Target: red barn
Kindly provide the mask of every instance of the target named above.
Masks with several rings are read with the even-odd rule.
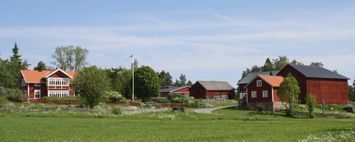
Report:
[[[185,86],[183,87],[162,87],[160,90],[160,97],[167,97],[171,95],[182,94],[186,95],[187,96],[191,95],[190,94],[190,90],[189,92],[190,87],[189,86]]]
[[[233,99],[235,95],[235,89],[228,83],[224,81],[197,81],[190,89],[190,95],[197,99],[214,99],[218,98],[227,99]]]
[[[333,104],[348,104],[348,78],[337,73],[326,69],[321,67],[307,66],[304,65],[288,64],[277,74],[284,77],[292,76],[295,77],[299,84],[301,91],[300,98],[300,102],[305,103],[305,98],[307,94],[314,94],[318,103]]]
[[[250,83],[245,86],[247,107],[250,109],[254,109],[271,110],[277,109],[281,107],[280,100],[278,96],[278,89],[280,85],[283,81],[283,77],[281,76],[258,75],[257,75]]]
[[[57,70],[44,70],[40,71],[32,70],[21,70],[21,74],[22,76],[20,80],[20,89],[26,92],[26,93],[28,97],[28,101],[34,101],[40,99],[45,96],[52,97],[59,97],[74,96],[75,92],[71,84],[71,80],[72,81],[75,74],[75,72],[73,71],[64,71],[60,69],[55,69]]]

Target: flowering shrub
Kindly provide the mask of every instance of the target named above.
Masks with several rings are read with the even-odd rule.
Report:
[[[341,142],[350,142],[354,141],[355,134],[355,130],[353,129],[347,129],[340,131],[330,132],[324,135],[318,136],[310,135],[306,138],[299,141],[300,142]]]
[[[123,100],[124,98],[119,92],[113,91],[109,91],[105,93],[103,97],[103,98],[105,101],[109,101],[113,102]]]

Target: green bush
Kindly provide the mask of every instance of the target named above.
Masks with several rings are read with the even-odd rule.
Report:
[[[152,101],[158,103],[169,103],[170,102],[168,98],[166,97],[155,97],[157,98],[152,98]]]
[[[122,109],[119,107],[112,107],[112,113],[116,115],[122,114]]]
[[[104,100],[107,101],[111,101],[111,102],[123,100],[124,98],[119,92],[113,91],[109,91],[105,93],[103,97]]]
[[[191,99],[187,96],[183,94],[178,94],[174,95],[170,97],[169,98],[170,102],[173,103],[177,103],[188,104],[190,100]]]
[[[310,118],[314,118],[313,112],[316,104],[316,100],[314,95],[310,94],[308,94],[306,98],[306,102],[309,115]]]
[[[4,105],[7,101],[7,99],[5,97],[1,96],[0,97],[0,107]]]
[[[2,96],[6,98],[10,101],[16,102],[20,102],[27,101],[27,95],[22,91],[18,89],[2,88],[0,88],[0,96]]]

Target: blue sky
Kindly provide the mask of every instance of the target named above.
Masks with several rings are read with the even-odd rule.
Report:
[[[79,45],[90,50],[88,62],[101,67],[115,67],[120,66],[129,67],[129,55],[134,54],[141,64],[152,66],[156,71],[165,70],[170,71],[176,79],[181,72],[193,81],[200,80],[225,80],[235,85],[244,69],[253,65],[262,65],[267,57],[274,58],[282,54],[307,64],[313,61],[323,62],[327,69],[335,70],[348,77],[355,78],[355,1],[351,0],[268,0],[193,0],[178,0],[174,1],[162,0],[97,1],[71,0],[50,1],[46,0],[0,0],[0,57],[5,58],[11,55],[11,49],[16,41],[19,45],[24,58],[32,65],[36,65],[38,61],[45,61],[48,65],[52,60],[51,55],[56,47],[62,45]]]

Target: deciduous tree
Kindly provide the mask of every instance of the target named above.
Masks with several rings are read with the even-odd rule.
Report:
[[[300,89],[299,85],[297,81],[294,77],[286,77],[282,83],[281,82],[280,86],[278,90],[278,96],[280,97],[281,101],[282,102],[286,102],[288,105],[286,111],[287,116],[293,116],[293,112],[294,104],[298,102],[298,98],[300,94]]]
[[[99,69],[95,66],[91,66],[91,67],[84,68],[80,71],[78,73],[75,77],[75,86],[76,84],[80,91],[80,95],[83,99],[85,103],[88,107],[92,108],[96,105],[101,101],[101,96],[103,96],[109,89],[110,84],[110,80],[109,79],[104,71]]]
[[[39,61],[36,67],[34,67],[34,70],[43,71],[41,70],[46,70],[47,68],[44,62],[40,61]]]
[[[53,64],[59,68],[65,70],[73,70],[78,71],[86,65],[87,63],[86,59],[87,59],[88,54],[88,50],[79,46],[76,46],[71,45],[67,46],[61,46],[56,48],[54,53],[52,56],[55,61],[51,63]]]
[[[136,70],[134,78],[135,80],[135,93],[138,98],[143,100],[144,101],[148,101],[152,98],[150,97],[154,97],[158,96],[159,91],[160,87],[159,78],[155,72],[151,67],[147,66],[142,66]]]

